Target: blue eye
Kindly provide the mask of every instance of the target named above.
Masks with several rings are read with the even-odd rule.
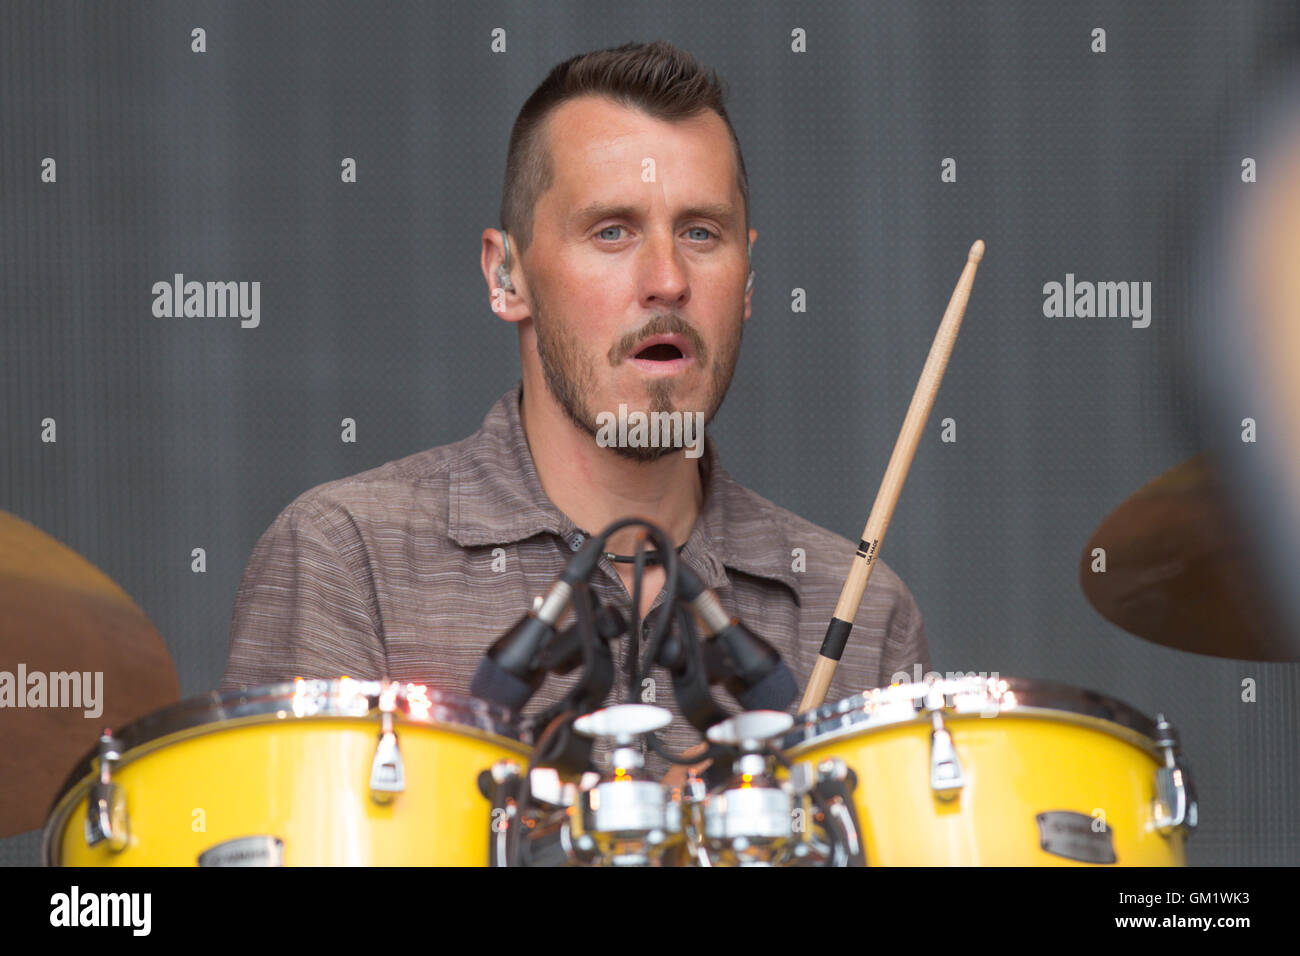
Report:
[[[704,233],[696,238],[696,241],[703,242],[718,238],[718,235],[707,227],[691,227],[688,232]],[[596,236],[606,241],[617,241],[618,237],[606,235],[613,230],[622,230],[626,227],[619,225],[610,225],[599,230]]]

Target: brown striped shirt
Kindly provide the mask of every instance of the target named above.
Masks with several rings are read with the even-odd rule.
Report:
[[[519,383],[494,405],[476,434],[307,491],[288,506],[259,540],[247,565],[235,602],[228,664],[223,689],[304,678],[400,679],[467,694],[481,655],[545,592],[588,532],[560,512],[543,491],[521,423]],[[816,526],[739,485],[722,467],[707,431],[701,463],[704,505],[681,554],[728,611],[779,649],[803,691],[856,548],[848,539]],[[827,700],[890,683],[895,672],[929,669],[929,654],[920,612],[909,590],[889,567],[878,560]],[[700,740],[677,708],[667,673],[658,669],[655,702],[674,711],[674,721],[660,736],[678,752]],[[630,615],[630,597],[610,560],[603,557],[591,582],[595,596]],[[578,677],[549,678],[524,711],[531,714],[560,699]],[[615,665],[624,675],[626,637],[615,645]],[[626,699],[626,676],[619,676],[609,702]],[[715,695],[727,709],[739,709],[725,691],[715,687]],[[668,766],[650,753],[647,766],[659,774]]]

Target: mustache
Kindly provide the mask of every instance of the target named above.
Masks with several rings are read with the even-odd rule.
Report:
[[[690,343],[698,362],[702,365],[707,364],[707,351],[704,341],[696,329],[675,313],[661,313],[653,317],[637,331],[620,338],[608,352],[608,363],[614,367],[642,341],[652,336],[661,335],[679,335],[687,339]]]

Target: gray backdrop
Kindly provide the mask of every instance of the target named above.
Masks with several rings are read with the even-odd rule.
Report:
[[[1205,659],[1147,644],[1107,623],[1084,601],[1076,570],[1083,545],[1102,517],[1147,480],[1202,449],[1198,391],[1171,358],[1187,344],[1195,207],[1205,193],[1233,187],[1254,140],[1252,85],[1262,64],[1289,51],[1298,29],[1293,5],[1211,2],[1175,4],[697,4],[12,3],[0,8],[0,242],[3,363],[0,506],[38,525],[104,569],[139,602],[169,642],[186,696],[213,688],[223,672],[233,596],[253,543],[285,504],[307,487],[468,435],[519,373],[515,331],[492,314],[478,263],[481,229],[495,225],[509,128],[522,102],[554,63],[585,50],[662,37],[689,50],[724,76],[751,179],[756,293],[739,369],[713,430],[728,470],[758,492],[852,539],[860,532],[931,339],[972,240],[989,244],[961,336],[882,553],[913,590],[925,615],[935,667],[1060,680],[1100,691],[1176,721],[1200,788],[1202,825],[1188,851],[1193,864],[1300,863],[1297,667]],[[197,280],[261,281],[261,326],[243,330],[236,319],[153,318],[151,285],[179,272]],[[1078,279],[1152,281],[1152,323],[1043,317],[1043,283]],[[37,833],[0,842],[0,863],[35,862]],[[341,158],[357,158],[358,182],[340,183]],[[57,419],[58,443],[41,443],[40,421]],[[341,418],[356,419],[358,442],[340,442]],[[57,159],[57,184],[39,180],[43,158]],[[957,183],[939,181],[944,157],[957,159]],[[794,287],[807,289],[808,312],[790,312]],[[956,419],[957,442],[939,442],[943,417]],[[206,29],[207,53],[190,52],[192,28]],[[206,548],[207,573],[190,571],[192,548]],[[1244,677],[1258,681],[1258,702],[1240,701]],[[1096,26],[1107,29],[1107,53],[1090,52]],[[790,51],[793,29],[807,30],[807,53]],[[495,27],[506,29],[507,53],[490,52]]]

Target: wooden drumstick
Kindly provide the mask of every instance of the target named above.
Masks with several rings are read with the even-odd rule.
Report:
[[[978,239],[973,245],[934,339],[879,489],[800,706],[800,713],[812,710],[823,703],[838,662],[841,657],[921,435],[939,387],[962,321],[978,265],[984,253],[985,243]]]

